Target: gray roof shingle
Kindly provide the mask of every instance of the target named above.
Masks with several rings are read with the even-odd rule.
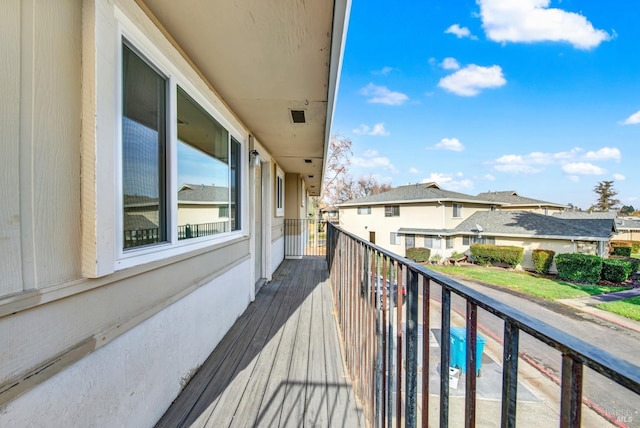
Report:
[[[475,196],[441,189],[434,183],[426,183],[424,184],[415,184],[397,187],[385,192],[360,198],[354,199],[338,204],[338,206],[344,206],[391,203],[406,203],[422,201],[456,201],[473,202],[489,204],[492,202]]]
[[[480,193],[476,196],[483,199],[503,203],[509,205],[519,206],[526,205],[533,205],[550,206],[562,208],[566,208],[566,205],[525,197],[518,195],[516,191],[511,190],[509,191],[494,191]]]
[[[185,202],[211,202],[226,203],[228,200],[228,187],[214,186],[198,184],[184,184],[178,192],[178,201]]]
[[[477,225],[481,226],[483,234],[491,234],[563,238],[593,238],[597,240],[608,240],[615,229],[614,219],[594,219],[587,221],[557,218],[559,217],[523,211],[487,211],[485,212],[476,212],[455,228],[458,233],[477,233]]]

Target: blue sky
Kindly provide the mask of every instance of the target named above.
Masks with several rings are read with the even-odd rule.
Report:
[[[621,203],[640,208],[638,173],[640,164],[640,2],[624,0],[455,0],[409,1],[398,7],[379,0],[353,1],[332,133],[353,140],[352,174],[356,176],[371,174],[394,186],[435,180],[442,188],[472,194],[488,191],[513,190],[524,196],[587,208],[595,202],[594,186],[602,180],[613,180]]]

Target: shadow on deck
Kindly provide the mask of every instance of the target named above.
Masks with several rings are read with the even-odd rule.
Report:
[[[235,427],[364,426],[363,417],[344,369],[325,260],[319,257],[307,257],[300,260],[285,260],[275,274],[271,283],[261,289],[255,300],[237,321],[157,424],[156,427]]]

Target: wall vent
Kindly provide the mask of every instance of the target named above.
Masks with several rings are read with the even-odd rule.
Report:
[[[305,112],[305,110],[292,110],[294,109],[290,110],[292,120],[294,124],[305,123],[306,123]]]

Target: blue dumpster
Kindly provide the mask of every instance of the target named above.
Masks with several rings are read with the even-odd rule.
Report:
[[[450,367],[459,367],[462,373],[466,373],[466,328],[462,327],[450,327]],[[476,337],[476,374],[478,374],[481,367],[481,359],[486,341],[482,336],[478,335]]]

